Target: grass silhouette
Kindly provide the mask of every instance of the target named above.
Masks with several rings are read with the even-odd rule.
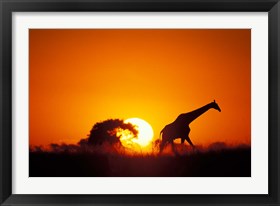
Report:
[[[195,152],[182,152],[177,155],[168,152],[161,154],[156,153],[146,154],[136,153],[138,154],[128,154],[123,152],[104,150],[100,148],[94,150],[86,149],[73,152],[73,150],[66,150],[46,151],[38,149],[36,150],[30,150],[29,173],[29,177],[251,177],[251,148],[248,146],[238,147],[212,147],[206,150],[199,150]]]

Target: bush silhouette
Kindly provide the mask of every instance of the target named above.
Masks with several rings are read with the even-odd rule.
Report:
[[[92,128],[90,132],[90,133],[86,139],[81,139],[79,143],[81,145],[86,145],[84,144],[91,145],[100,145],[104,143],[114,144],[119,143],[120,143],[119,137],[117,135],[117,130],[120,129],[125,130],[129,130],[132,134],[136,136],[138,132],[135,128],[135,126],[129,123],[124,123],[124,121],[119,119],[109,119],[104,121],[96,123]]]

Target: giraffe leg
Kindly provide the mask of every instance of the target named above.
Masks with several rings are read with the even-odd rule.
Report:
[[[162,141],[160,144],[160,154],[162,152],[165,146],[165,142]]]
[[[175,156],[178,156],[179,154],[175,146],[173,141],[169,142],[171,143],[173,154],[174,152]]]
[[[168,142],[168,140],[166,139],[168,139],[165,134],[163,134],[161,143],[160,144],[160,154],[162,152]]]
[[[181,138],[181,144],[184,144],[185,138]]]
[[[195,147],[191,141],[189,137],[186,138],[187,142],[192,146],[193,150]]]
[[[174,142],[172,141],[170,142],[172,149],[173,153],[177,154],[176,153],[175,146],[174,147]]]

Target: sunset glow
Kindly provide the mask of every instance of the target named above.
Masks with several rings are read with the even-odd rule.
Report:
[[[93,29],[43,29],[29,28],[29,177],[228,177],[251,177],[251,29],[190,29],[184,28],[172,29]]]
[[[46,146],[52,143],[58,143],[75,144],[86,137],[95,123],[112,118],[127,119],[131,117],[140,117],[152,125],[154,136],[158,138],[160,131],[168,124],[174,121],[180,114],[195,110],[216,99],[222,109],[221,113],[211,110],[195,120],[191,125],[190,138],[195,145],[209,145],[215,142],[223,142],[230,145],[251,144],[251,29],[246,29],[29,29],[29,144]],[[146,145],[151,137],[144,135],[137,140],[132,138],[131,142]],[[123,134],[121,138],[130,138]]]

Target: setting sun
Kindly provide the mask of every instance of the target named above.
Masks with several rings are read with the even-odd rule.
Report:
[[[141,146],[147,146],[152,140],[154,135],[153,130],[150,124],[143,120],[139,118],[130,118],[124,121],[126,123],[130,123],[136,126],[137,131],[138,129],[138,134],[137,138],[133,138],[132,140],[133,142],[138,144]]]

